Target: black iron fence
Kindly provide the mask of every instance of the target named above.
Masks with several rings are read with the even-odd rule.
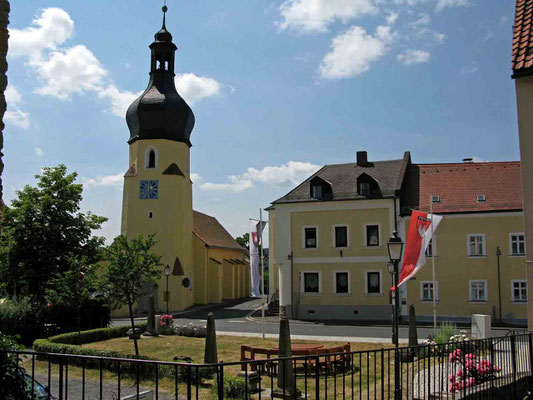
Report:
[[[273,398],[334,399],[404,399],[455,398],[522,399],[532,387],[533,334],[521,334],[489,339],[461,341],[451,343],[328,354],[318,354],[289,358],[263,359],[213,364],[197,364],[84,356],[23,351],[14,352],[28,383],[34,390],[28,392],[28,399],[91,399],[162,399],[269,399]]]

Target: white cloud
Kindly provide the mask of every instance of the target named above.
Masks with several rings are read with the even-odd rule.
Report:
[[[438,0],[436,7],[436,11],[439,12],[447,8],[462,6],[466,6],[470,4],[468,0]]]
[[[72,94],[82,94],[88,92],[98,92],[105,86],[105,78],[108,73],[101,65],[99,61],[89,49],[83,45],[76,45],[76,46],[63,50],[52,51],[46,60],[30,61],[30,65],[34,67],[40,79],[45,82],[43,86],[34,91],[39,94],[52,96],[62,100],[69,100]]]
[[[461,67],[460,74],[462,75],[466,75],[476,73],[479,69],[479,64],[476,62],[474,62],[469,65],[462,68]]]
[[[48,8],[43,10],[40,16],[35,18],[32,22],[35,27],[29,27],[23,30],[15,29],[9,29],[10,38],[9,41],[9,56],[17,57],[22,56],[27,56],[35,58],[40,58],[42,51],[46,49],[51,50],[56,49],[58,45],[63,43],[72,37],[74,29],[74,23],[67,12],[59,8]]]
[[[83,178],[82,180],[84,185],[91,187],[104,186],[121,187],[123,183],[124,175],[121,173],[115,175],[99,176],[95,178]]]
[[[205,98],[219,95],[221,86],[217,81],[211,78],[198,76],[192,73],[186,73],[182,74],[176,74],[175,81],[176,87],[181,96],[189,103],[193,104]]]
[[[397,5],[401,5],[414,6],[427,1],[428,0],[394,0],[394,3]]]
[[[197,181],[200,181],[202,179],[200,175],[196,173],[192,173],[190,174],[190,178],[193,182]]]
[[[15,29],[10,29],[10,57],[25,57],[27,66],[32,69],[42,85],[34,91],[41,95],[51,96],[64,101],[71,100],[73,95],[96,94],[102,99],[107,99],[110,103],[110,112],[114,115],[124,118],[127,107],[141,92],[137,93],[119,90],[108,78],[109,73],[90,49],[81,44],[70,47],[60,47],[73,36],[74,28],[74,23],[67,12],[58,8],[47,8],[42,11],[41,15],[33,20],[33,26],[21,30]],[[176,84],[183,97],[192,104],[204,98],[219,95],[221,85],[214,79],[206,77],[199,77],[191,73],[176,76]],[[10,117],[12,121],[22,121],[23,113],[16,109]]]
[[[472,158],[472,162],[476,163],[485,162],[489,162],[489,160],[486,160],[476,156],[473,156]]]
[[[8,107],[10,105],[17,105],[22,102],[22,97],[20,93],[16,88],[15,86],[11,85],[9,85],[5,91],[5,93],[4,91],[6,102],[8,103]]]
[[[39,147],[35,147],[34,150],[36,155],[40,157],[44,155],[44,151],[40,148]]]
[[[399,15],[397,12],[389,12],[389,13],[386,18],[387,24],[391,25],[395,23]]]
[[[397,58],[398,62],[399,62],[405,65],[419,64],[424,63],[429,63],[431,55],[428,51],[420,50],[414,50],[410,49],[398,54]]]
[[[219,190],[224,190],[236,192],[240,192],[254,187],[254,183],[260,183],[271,186],[280,186],[286,184],[297,185],[318,170],[321,167],[307,162],[289,161],[288,163],[280,166],[267,166],[260,170],[253,168],[249,168],[242,174],[228,177],[229,183],[205,183],[199,186],[201,189],[210,191]]]
[[[326,31],[329,24],[339,20],[345,23],[353,19],[364,15],[377,13],[378,9],[376,5],[378,1],[374,0],[285,0],[280,7],[280,12],[283,20],[279,25],[281,29],[291,29],[301,33],[318,32]]]
[[[4,121],[6,124],[10,124],[21,128],[26,129],[30,126],[30,117],[29,113],[18,109],[13,110],[8,110],[4,115]]]
[[[354,26],[333,39],[331,46],[332,50],[325,56],[320,66],[320,72],[322,77],[330,79],[337,78],[346,78],[355,76],[364,73],[370,68],[370,64],[384,55],[389,45],[395,37],[389,26],[378,26],[375,35],[368,34],[364,28],[359,26]]]
[[[411,27],[416,30],[419,30],[429,25],[430,21],[430,16],[426,13],[422,13],[418,15],[417,19],[416,19],[408,24]]]

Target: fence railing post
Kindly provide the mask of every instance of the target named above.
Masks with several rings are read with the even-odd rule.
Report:
[[[517,391],[517,378],[516,357],[516,338],[513,334],[511,337],[510,335],[511,351],[511,360],[512,374],[513,384],[514,398],[516,398],[518,392]]]
[[[63,361],[60,357],[59,362],[59,400],[63,400]]]
[[[401,369],[400,363],[399,350],[397,346],[394,350],[394,400],[400,400],[402,399],[402,395],[400,387],[400,367]]]
[[[317,356],[315,361],[315,396],[316,400],[319,400],[320,396],[320,358],[321,357]]]
[[[529,371],[530,381],[530,386],[533,386],[533,344],[532,335],[530,332],[528,335],[529,359]]]
[[[186,368],[187,368],[187,399],[190,400],[192,399],[192,368],[189,364]]]
[[[218,398],[219,400],[223,400],[224,398],[224,367],[223,362],[220,362],[219,368],[220,370],[218,378]]]

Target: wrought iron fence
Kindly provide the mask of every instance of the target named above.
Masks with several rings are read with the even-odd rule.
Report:
[[[523,398],[523,394],[532,389],[533,334],[528,333],[497,338],[420,346],[310,355],[287,358],[263,359],[213,364],[199,364],[113,358],[19,351],[15,352],[21,372],[25,374],[28,385],[35,389],[28,394],[28,399],[92,399],[162,399],[269,399],[273,398],[344,399],[383,399],[475,398],[512,399]]]

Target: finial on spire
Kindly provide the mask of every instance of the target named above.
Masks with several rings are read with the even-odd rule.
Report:
[[[166,0],[164,0],[164,6],[162,7],[163,15],[163,23],[162,27],[165,28],[166,28],[166,12],[168,11],[168,7],[166,5]]]

